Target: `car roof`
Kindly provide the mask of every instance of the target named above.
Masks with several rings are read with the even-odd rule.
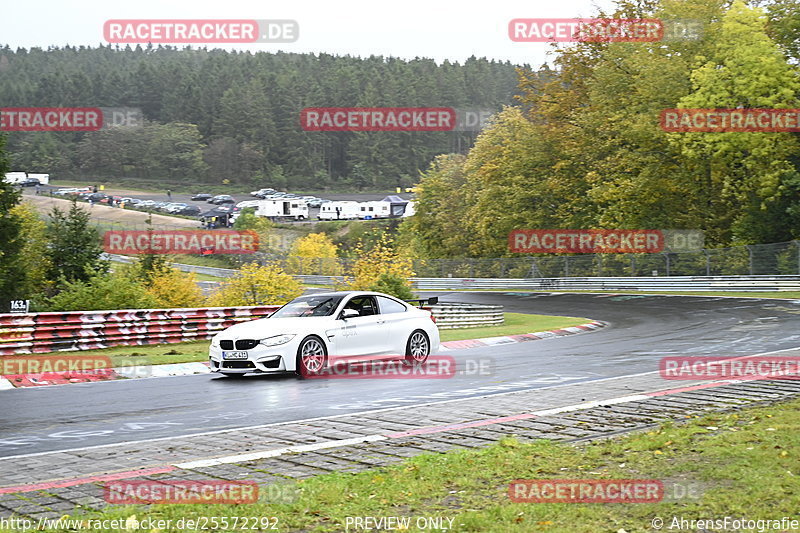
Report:
[[[370,291],[336,291],[332,292],[316,293],[313,294],[303,295],[303,297],[324,296],[345,296],[358,295],[383,296],[391,298],[397,300],[402,301],[400,299],[390,295],[382,293]]]

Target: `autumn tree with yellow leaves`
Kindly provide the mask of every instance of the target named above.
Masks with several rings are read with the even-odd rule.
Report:
[[[288,272],[295,274],[318,275],[341,275],[341,269],[338,259],[338,248],[328,235],[324,233],[312,233],[294,241],[290,250],[286,263],[286,268]]]
[[[220,288],[209,298],[209,305],[219,307],[267,305],[281,305],[301,295],[303,291],[301,284],[290,275],[286,273],[277,265],[271,265],[261,266],[255,263],[250,263],[242,266],[237,275],[222,283]]]

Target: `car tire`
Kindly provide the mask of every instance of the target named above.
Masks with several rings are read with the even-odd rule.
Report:
[[[430,341],[428,336],[423,330],[415,330],[410,335],[406,345],[405,365],[420,365],[426,362],[430,353]]]
[[[314,376],[318,374],[324,369],[327,364],[328,358],[327,348],[323,340],[317,336],[311,335],[302,340],[298,348],[296,359],[296,373],[302,378],[306,378]]]

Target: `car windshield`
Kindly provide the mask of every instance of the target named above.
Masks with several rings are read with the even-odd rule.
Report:
[[[303,317],[319,317],[332,315],[344,296],[313,295],[298,298],[286,304],[270,316],[270,318]]]

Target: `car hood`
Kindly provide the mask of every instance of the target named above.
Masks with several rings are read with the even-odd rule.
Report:
[[[217,334],[214,338],[227,339],[263,339],[271,336],[285,334],[299,334],[311,331],[321,333],[320,328],[332,325],[334,321],[332,317],[298,317],[290,318],[267,318],[236,324]]]

